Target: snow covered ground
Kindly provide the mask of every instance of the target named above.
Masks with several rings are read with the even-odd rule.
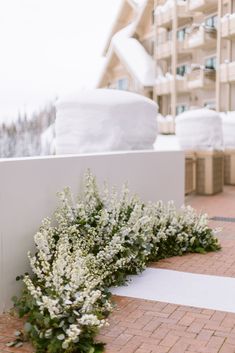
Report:
[[[175,135],[158,135],[158,136],[154,144],[154,149],[157,150],[161,151],[165,150],[169,151],[170,150],[179,150],[181,149],[179,144],[178,139]]]

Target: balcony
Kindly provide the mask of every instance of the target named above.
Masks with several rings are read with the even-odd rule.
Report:
[[[228,15],[223,17],[221,20],[221,37],[223,38],[230,39],[235,38],[235,16],[233,13],[232,15]]]
[[[157,48],[156,59],[161,60],[161,59],[165,59],[169,58],[172,54],[172,41],[167,41],[165,42],[158,45],[157,44]]]
[[[168,28],[171,27],[173,18],[174,10],[174,3],[172,2],[167,1],[164,5],[157,6],[155,10],[155,20],[158,27],[164,27]],[[182,2],[176,4],[177,8],[176,10],[178,15],[178,25],[185,21],[184,20],[189,18],[190,16],[188,9],[187,3],[186,0],[183,4]]]
[[[232,63],[225,63],[220,65],[220,80],[222,83],[226,83],[235,82],[235,62],[230,62]]]
[[[166,39],[165,41],[159,44],[157,44],[157,48],[156,59],[160,60],[163,59],[167,59],[171,57],[172,53],[172,48],[173,44],[172,40]],[[177,51],[179,55],[187,55],[191,53],[191,49],[188,49],[187,46],[187,40],[185,39],[179,39],[178,37],[177,42]]]
[[[191,48],[190,50],[187,46],[187,39],[185,39],[181,41],[178,41],[177,46],[177,50],[178,54],[183,56],[184,55],[188,55],[192,53]]]
[[[188,10],[191,11],[195,11],[206,12],[211,9],[213,8],[217,8],[218,4],[218,0],[189,0],[188,5]]]
[[[187,75],[188,84],[188,88],[189,90],[200,89],[210,89],[215,87],[216,74],[216,70],[212,69],[199,68],[193,70],[189,73]]]
[[[173,88],[174,80],[172,75],[168,75],[170,76],[163,76],[162,78],[158,78],[155,85],[156,93],[159,96],[164,95],[168,95],[172,94],[173,90]],[[188,88],[187,87],[187,80],[186,76],[181,76],[177,75],[176,78],[176,89],[178,93],[180,93],[187,92]]]
[[[216,28],[211,27],[202,25],[196,27],[192,29],[190,33],[188,33],[186,41],[186,45],[187,49],[194,50],[192,49],[206,48],[204,47],[209,48],[216,47],[217,33],[217,32]]]

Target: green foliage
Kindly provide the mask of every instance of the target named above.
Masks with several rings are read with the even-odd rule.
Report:
[[[113,285],[118,285],[125,282],[128,274],[136,274],[141,272],[149,261],[154,261],[171,256],[180,255],[190,252],[197,252],[202,253],[218,250],[220,247],[212,229],[208,227],[207,217],[203,215],[197,215],[190,206],[177,211],[172,202],[165,206],[160,202],[156,204],[143,204],[138,198],[130,196],[128,190],[124,187],[120,196],[115,190],[110,193],[105,187],[103,194],[99,193],[94,177],[88,172],[86,179],[84,194],[74,203],[68,188],[60,194],[60,206],[55,214],[55,220],[51,221],[46,218],[34,238],[36,249],[35,255],[28,254],[33,276],[26,274],[17,279],[23,279],[25,286],[21,296],[18,300],[14,297],[14,302],[20,317],[28,317],[24,328],[25,334],[35,347],[37,353],[99,353],[103,351],[104,345],[96,342],[95,338],[100,328],[107,324],[107,318],[112,310],[109,287]]]

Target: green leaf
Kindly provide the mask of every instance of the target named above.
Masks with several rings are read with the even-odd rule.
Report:
[[[26,322],[24,326],[25,333],[26,331],[27,333],[31,331],[32,329],[32,325],[28,322]]]
[[[16,303],[18,299],[16,296],[13,296],[11,300],[14,302],[12,303]]]
[[[48,326],[50,322],[50,318],[46,317],[45,316],[44,321],[45,326]]]

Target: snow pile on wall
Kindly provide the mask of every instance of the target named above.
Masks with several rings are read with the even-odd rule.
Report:
[[[51,124],[41,135],[41,155],[52,155],[56,153],[55,148],[55,124]]]
[[[182,149],[187,150],[221,150],[223,147],[222,120],[219,114],[214,111],[205,108],[201,109],[187,111],[177,116],[176,121],[176,134],[179,140]]]
[[[63,154],[94,153],[112,151],[152,149],[157,135],[157,117],[158,108],[156,104],[151,100],[147,98],[133,93],[121,91],[105,89],[98,89],[80,93],[77,97],[59,101],[56,105],[56,154]]]
[[[228,149],[235,149],[235,112],[233,111],[226,113],[221,113],[222,122],[223,128],[223,133],[224,147]]]
[[[154,145],[154,149],[158,151],[170,151],[181,150],[177,136],[173,135],[158,135],[157,139]]]
[[[155,81],[156,85],[157,84],[168,82],[172,82],[174,80],[174,76],[170,73],[168,71],[165,75],[161,74],[158,75]],[[185,80],[185,76],[180,75],[176,75],[176,80],[180,81],[184,81]]]

